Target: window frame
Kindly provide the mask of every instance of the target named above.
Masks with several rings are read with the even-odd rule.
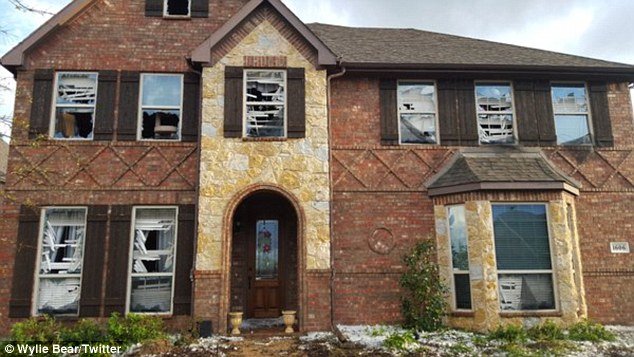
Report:
[[[510,80],[474,80],[474,90],[476,121],[478,136],[478,146],[486,146],[490,145],[495,146],[504,145],[509,146],[513,145],[515,146],[520,144],[517,126],[516,100],[514,93],[514,81]],[[480,133],[479,135],[480,128],[479,115],[482,114],[489,115],[502,114],[501,112],[479,112],[477,89],[478,85],[506,84],[505,83],[509,85],[511,98],[512,108],[511,112],[513,129],[513,143],[483,143],[480,139]],[[508,115],[508,113],[503,113],[503,114]]]
[[[491,212],[491,224],[493,251],[495,255],[496,271],[496,280],[498,287],[497,298],[498,296],[498,306],[502,314],[516,314],[521,315],[547,313],[555,313],[560,311],[560,306],[558,292],[558,284],[554,255],[554,245],[552,239],[552,230],[548,202],[507,202],[490,202]],[[544,206],[546,215],[546,221],[551,269],[549,270],[542,269],[536,270],[501,270],[497,268],[497,255],[494,224],[493,217],[493,206],[503,206],[540,205]],[[554,305],[554,309],[520,310],[501,310],[499,275],[530,275],[532,274],[550,274],[552,279]]]
[[[182,131],[184,99],[184,74],[180,73],[158,73],[146,72],[140,74],[139,81],[139,90],[137,122],[137,133],[136,135],[137,141],[152,142],[182,142]],[[144,106],[143,104],[144,76],[176,76],[180,77],[181,84],[180,103],[180,107],[172,106]],[[142,137],[143,125],[143,112],[144,108],[151,108],[155,110],[179,110],[180,112],[179,122],[177,131],[178,139],[162,139],[144,138]]]
[[[248,140],[284,140],[288,139],[288,106],[289,102],[288,87],[288,68],[243,68],[242,104],[242,138]],[[264,71],[269,71],[282,72],[284,79],[284,121],[283,136],[273,136],[249,137],[247,134],[248,129],[247,124],[247,111],[248,105],[255,105],[253,104],[248,104],[247,97],[247,72],[261,72]]]
[[[174,295],[177,263],[178,241],[179,215],[179,206],[133,206],[132,211],[129,239],[129,254],[127,275],[126,298],[125,310],[126,314],[148,315],[165,316],[171,316],[174,312]],[[174,258],[173,269],[171,273],[145,273],[147,274],[133,273],[132,270],[134,259],[134,241],[137,211],[144,209],[173,209],[175,213],[174,244]],[[170,309],[166,312],[131,312],[130,310],[132,289],[132,279],[137,274],[136,277],[166,277],[168,276],[172,278],[171,283]]]
[[[49,137],[54,140],[65,141],[94,141],[94,134],[97,118],[97,113],[99,78],[99,72],[93,71],[55,71],[53,82],[52,98],[49,131]],[[84,104],[78,105],[62,104],[58,106],[61,108],[93,108],[93,118],[92,137],[88,138],[75,137],[67,138],[55,138],[56,124],[56,118],[58,103],[57,105],[59,77],[64,74],[82,74],[95,75],[95,101],[93,105]]]
[[[590,93],[587,81],[550,81],[550,94],[551,104],[553,111],[553,121],[557,143],[555,144],[558,146],[593,146],[595,137],[594,132],[592,117],[592,111]],[[590,137],[590,142],[585,144],[572,144],[558,143],[558,138],[556,120],[557,115],[586,115],[586,123]],[[558,114],[555,109],[555,104],[553,100],[553,87],[559,85],[578,85],[583,83],[586,99],[587,113],[579,112],[574,113],[570,112],[561,114],[562,113]]]
[[[451,207],[463,207],[465,215],[465,225],[466,223],[466,208],[464,204],[454,204],[445,206],[446,214],[447,233],[450,257],[451,285],[450,289],[452,297],[451,306],[452,311],[457,312],[474,312],[473,301],[473,290],[471,287],[471,275],[470,271],[471,265],[471,260],[469,256],[469,249],[468,245],[469,241],[468,229],[466,230],[467,246],[467,251],[469,270],[458,270],[454,269],[452,244],[451,227],[449,220]],[[471,306],[471,309],[459,308],[457,306],[457,296],[455,286],[455,275],[467,275],[469,279],[470,295],[469,297]]]
[[[87,238],[88,216],[88,206],[48,206],[40,208],[40,216],[36,262],[34,277],[34,288],[32,296],[32,301],[31,316],[42,316],[47,315],[38,313],[39,291],[41,277],[52,279],[72,278],[74,279],[79,278],[79,296],[77,313],[73,314],[55,314],[56,317],[78,317],[81,312],[81,295],[83,282],[84,264],[86,242]],[[82,262],[80,274],[71,274],[65,275],[59,274],[61,277],[52,277],[51,274],[41,274],[43,244],[44,226],[46,218],[46,212],[53,209],[60,210],[66,209],[71,210],[80,209],[84,209],[84,241],[82,247]]]
[[[163,3],[163,17],[166,18],[185,19],[189,19],[191,18],[192,10],[192,0],[187,0],[188,2],[188,14],[186,15],[172,15],[168,13],[168,1],[170,0],[164,0]]]
[[[438,92],[437,80],[433,79],[414,79],[412,80],[402,79],[397,80],[396,91],[397,113],[397,122],[399,141],[399,145],[423,145],[427,146],[434,145],[438,146],[441,145],[439,126],[439,115]],[[424,115],[433,114],[435,119],[434,121],[435,129],[435,143],[402,143],[401,124],[401,112],[399,102],[399,87],[402,83],[425,84],[431,84],[434,89],[433,97],[435,113],[425,112],[408,113],[411,114],[422,114]]]

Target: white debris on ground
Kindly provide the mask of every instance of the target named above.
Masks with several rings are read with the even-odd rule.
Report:
[[[315,341],[332,340],[336,340],[336,336],[333,333],[329,332],[310,332],[305,335],[306,336],[300,336],[299,340],[306,343]]]
[[[373,326],[363,325],[356,325],[352,326],[348,325],[337,325],[339,329],[350,342],[362,345],[369,348],[376,349],[382,348],[384,342],[388,335],[397,332],[402,333],[406,331],[400,327],[392,326],[385,326],[377,325]]]
[[[260,329],[264,329],[284,326],[283,318],[282,317],[278,318],[254,319],[245,319],[240,327],[240,329],[244,331]]]

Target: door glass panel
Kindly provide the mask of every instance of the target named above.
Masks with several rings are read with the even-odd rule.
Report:
[[[278,243],[279,221],[275,220],[258,220],[256,224],[256,279],[276,279],[278,275]]]

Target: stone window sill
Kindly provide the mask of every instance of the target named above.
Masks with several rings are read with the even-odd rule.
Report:
[[[245,137],[241,139],[243,140],[241,141],[248,142],[285,142],[289,140],[286,138],[277,137],[273,137],[269,138],[267,137],[257,138]]]
[[[504,318],[525,317],[561,317],[564,315],[560,312],[556,311],[533,312],[529,311],[519,311],[517,312],[500,312],[500,317]]]
[[[464,317],[471,318],[475,316],[475,313],[471,311],[455,311],[450,313],[450,317]]]

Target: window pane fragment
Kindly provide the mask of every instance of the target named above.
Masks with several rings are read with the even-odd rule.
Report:
[[[172,273],[174,269],[175,236],[176,214],[175,209],[137,209],[135,225],[133,252],[133,273]]]
[[[476,87],[476,91],[477,107],[479,112],[512,112],[512,104],[511,87],[506,84],[478,84]]]
[[[557,144],[576,145],[590,144],[591,142],[587,119],[587,115],[555,115],[555,122],[557,137]]]
[[[139,313],[163,313],[171,311],[172,282],[172,277],[132,277],[131,287],[130,312]]]
[[[41,255],[40,274],[81,274],[83,249],[85,234],[85,221],[86,209],[46,209],[42,238],[42,248]]]
[[[79,310],[80,288],[80,278],[41,278],[39,282],[38,293],[37,314],[77,314]]]
[[[456,300],[456,309],[472,309],[470,287],[470,281],[469,274],[454,274],[454,280]]]
[[[434,84],[414,83],[399,83],[398,90],[398,106],[401,113],[436,113],[436,105],[434,95]]]
[[[501,83],[482,83],[476,85],[476,101],[478,116],[479,134],[480,142],[484,144],[510,144],[515,143],[513,121],[513,107],[511,87],[509,84]]]
[[[182,83],[182,76],[178,75],[157,75],[143,74],[143,86],[142,107],[156,107],[160,108],[169,107],[180,107],[181,103]]]
[[[55,129],[54,138],[81,138],[92,139],[93,135],[94,115],[94,107],[82,107],[78,108],[68,107],[57,107],[55,114]]]
[[[452,257],[453,269],[456,270],[469,271],[467,240],[467,230],[465,218],[465,211],[464,206],[453,206],[449,208],[449,223]]]
[[[247,137],[284,137],[284,106],[268,105],[247,105],[247,116],[246,131]]]
[[[580,83],[581,84],[552,85],[552,99],[555,113],[583,113],[588,112],[587,98],[584,84]]]
[[[96,74],[86,73],[58,73],[57,92],[57,99],[55,103],[65,105],[94,105],[96,102],[97,76]]]
[[[143,118],[141,132],[141,137],[144,139],[172,139],[176,140],[179,139],[179,134],[178,130],[180,122],[181,113],[180,110],[161,110],[145,109],[143,112]]]
[[[401,114],[400,126],[401,139],[401,143],[436,143],[435,119],[435,115],[431,114]]]
[[[499,290],[501,306],[501,310],[505,311],[512,310],[550,310],[555,309],[555,303],[552,276],[551,274],[500,274],[498,278],[499,282]]]
[[[513,119],[512,115],[484,114],[478,114],[479,128],[480,143],[491,144],[509,144],[514,143],[515,140],[513,136]]]
[[[166,11],[168,15],[177,16],[188,16],[189,12],[190,0],[167,0],[167,7]]]

